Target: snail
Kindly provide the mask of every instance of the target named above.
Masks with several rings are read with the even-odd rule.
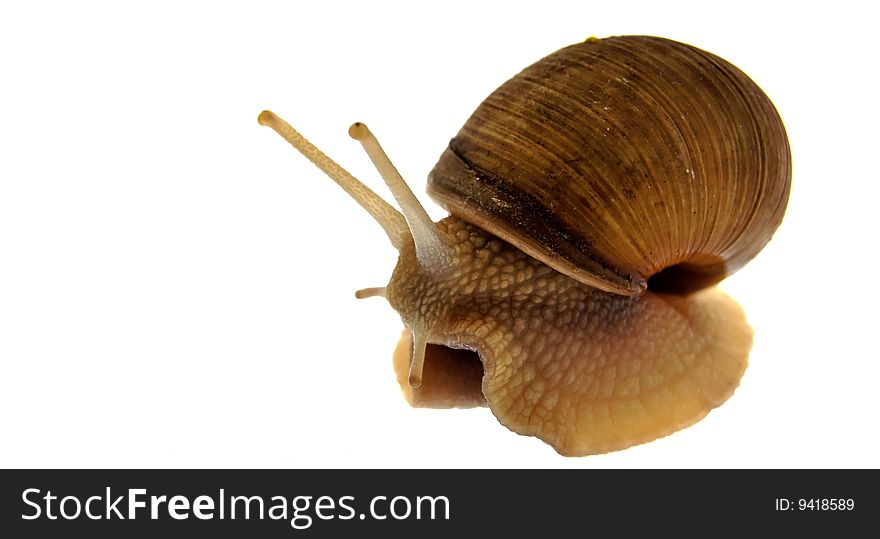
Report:
[[[713,286],[754,257],[771,238],[785,213],[791,182],[790,148],[780,116],[764,92],[745,74],[725,60],[689,45],[656,36],[617,36],[570,45],[525,68],[486,98],[447,146],[428,178],[428,194],[451,214],[434,224],[365,124],[354,123],[348,133],[360,142],[392,193],[400,212],[340,167],[274,114],[264,110],[258,122],[275,130],[343,188],[382,226],[400,255],[388,285],[357,291],[357,298],[384,296],[406,325],[392,360],[405,398],[416,407],[489,407],[498,421],[516,433],[538,437],[563,455],[577,456],[615,451],[663,437],[698,421],[732,395],[747,367],[753,333],[740,306]]]

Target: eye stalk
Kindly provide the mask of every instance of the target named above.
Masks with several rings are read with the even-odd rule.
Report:
[[[356,178],[312,144],[289,124],[270,111],[263,111],[257,119],[260,124],[271,128],[333,180],[370,214],[385,231],[394,247],[399,250],[404,243],[409,239],[410,233],[403,215]]]
[[[407,222],[415,244],[417,256],[421,265],[429,270],[442,268],[449,265],[451,257],[450,249],[437,228],[412,191],[392,163],[373,134],[365,124],[356,121],[349,129],[349,135],[359,141],[394,196]]]
[[[441,271],[451,265],[452,249],[390,160],[373,134],[365,124],[358,122],[349,127],[349,135],[359,141],[395,198],[403,213],[397,211],[374,192],[312,144],[289,124],[270,111],[263,111],[258,118],[259,123],[274,130],[341,187],[365,209],[383,228],[394,246],[399,251],[411,237],[419,264],[430,274]],[[414,388],[421,386],[428,331],[411,323],[409,328],[412,334],[413,350],[409,376],[409,385]],[[358,290],[355,295],[359,299],[386,295],[385,286]]]

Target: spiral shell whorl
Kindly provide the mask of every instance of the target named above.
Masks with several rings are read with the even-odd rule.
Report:
[[[734,66],[712,54],[678,42],[654,37],[624,36],[584,42],[560,50],[523,70],[492,93],[477,109],[445,151],[429,177],[428,193],[454,214],[480,226],[571,277],[608,291],[636,295],[645,289],[648,278],[662,272],[684,282],[680,289],[695,289],[720,280],[746,263],[767,243],[782,219],[789,193],[791,173],[790,152],[784,127],[772,103],[755,83]]]

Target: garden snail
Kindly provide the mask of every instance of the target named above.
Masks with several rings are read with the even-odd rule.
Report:
[[[397,200],[401,214],[309,143],[281,119],[266,110],[259,117],[344,188],[377,220],[400,254],[388,286],[358,291],[357,297],[384,296],[407,326],[393,359],[405,396],[413,406],[454,407],[488,405],[500,422],[517,433],[536,436],[564,455],[585,455],[617,450],[662,437],[696,422],[732,395],[747,365],[753,337],[740,306],[712,286],[754,257],[770,239],[784,215],[791,181],[790,149],[781,119],[766,95],[742,71],[710,53],[667,39],[640,35],[588,40],[557,51],[530,66],[495,90],[477,109],[443,153],[428,179],[428,193],[452,214],[434,224],[364,124],[354,123],[349,134],[360,141]]]

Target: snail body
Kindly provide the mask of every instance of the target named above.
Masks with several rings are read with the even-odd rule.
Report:
[[[321,153],[275,115],[264,111],[259,121],[274,128],[349,192],[385,229],[400,255],[388,286],[360,291],[358,297],[385,296],[407,326],[393,358],[406,399],[414,406],[457,407],[488,405],[500,422],[517,433],[536,436],[567,456],[614,451],[663,436],[694,423],[732,395],[747,365],[753,335],[739,306],[712,286],[756,255],[771,237],[782,218],[790,189],[790,153],[781,120],[767,97],[746,75],[722,59],[690,46],[661,38],[626,36],[584,42],[562,49],[530,66],[488,96],[452,141],[429,176],[428,191],[452,215],[433,224],[364,124],[354,124],[349,134],[361,141],[400,205],[401,215]]]

